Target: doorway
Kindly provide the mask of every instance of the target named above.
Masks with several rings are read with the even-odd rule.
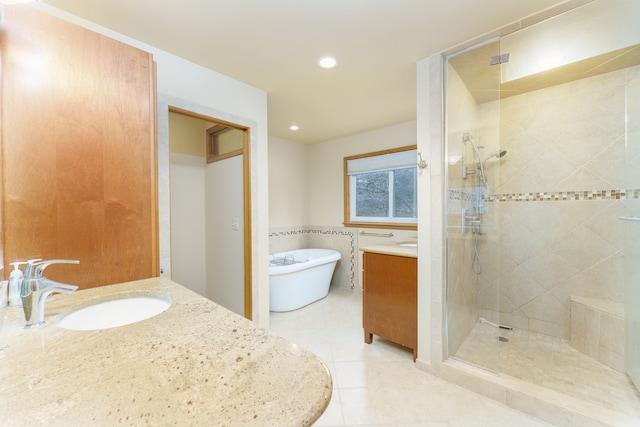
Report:
[[[169,162],[171,197],[170,205],[171,279],[181,284],[234,312],[251,319],[252,313],[251,270],[251,236],[249,160],[249,127],[175,107],[169,105]]]

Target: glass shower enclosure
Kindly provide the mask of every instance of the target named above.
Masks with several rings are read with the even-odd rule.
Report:
[[[450,357],[492,372],[528,382],[629,415],[640,416],[640,397],[630,377],[640,381],[640,109],[640,34],[634,25],[640,18],[640,3],[633,0],[595,0],[556,16],[445,57],[446,183],[446,348]],[[616,391],[602,394],[602,384]]]

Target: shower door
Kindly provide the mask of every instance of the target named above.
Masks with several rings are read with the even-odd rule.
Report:
[[[626,178],[627,198],[625,202],[625,216],[620,218],[625,222],[625,346],[625,368],[629,376],[637,388],[640,388],[640,198],[640,126],[640,75],[636,74],[635,78],[628,83],[626,94],[626,140]]]
[[[446,298],[447,356],[495,372],[499,371],[499,338],[500,308],[499,274],[501,259],[497,215],[498,207],[493,198],[499,186],[499,169],[503,153],[500,146],[500,62],[493,59],[500,57],[500,40],[494,39],[473,48],[449,56],[445,62],[446,94],[446,194]]]

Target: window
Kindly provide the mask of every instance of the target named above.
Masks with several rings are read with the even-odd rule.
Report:
[[[210,163],[238,155],[243,154],[244,134],[243,130],[223,125],[217,125],[206,130],[207,134],[206,152],[207,156],[207,163]]]
[[[415,146],[395,149],[344,158],[345,178],[345,226],[353,226],[416,229],[417,220],[417,156]]]

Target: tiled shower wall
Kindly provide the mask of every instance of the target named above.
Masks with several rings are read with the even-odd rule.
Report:
[[[357,241],[356,230],[339,227],[289,227],[270,230],[269,239],[270,253],[278,253],[298,249],[313,248],[332,249],[341,253],[341,258],[338,262],[332,278],[331,286],[346,289],[353,289],[358,286],[356,273],[357,269]]]
[[[477,301],[478,315],[507,325],[568,339],[570,335],[570,299],[572,295],[620,302],[624,300],[623,277],[624,224],[616,219],[624,214],[624,201],[639,197],[638,152],[625,149],[627,129],[629,138],[638,138],[637,118],[627,117],[625,98],[627,90],[640,81],[640,66],[503,99],[499,102],[500,138],[492,137],[491,127],[475,129],[474,135],[483,135],[487,149],[483,156],[498,148],[491,143],[499,139],[499,148],[507,151],[505,158],[486,162],[491,185],[491,200],[488,204],[489,214],[484,217],[486,235],[480,235],[479,253],[485,269],[476,282],[469,272],[473,253],[473,236],[469,233],[450,240],[450,255],[463,273],[449,271],[449,287],[454,286],[452,303],[472,306]],[[475,194],[469,181],[450,190],[450,207],[455,206],[473,205]],[[470,164],[469,157],[448,170],[451,177],[461,176],[461,164]],[[458,319],[472,319],[473,307],[459,311]],[[449,220],[460,222],[460,213],[450,209]],[[464,292],[454,287],[457,280],[468,281]],[[482,105],[479,109],[494,110],[496,105]]]

